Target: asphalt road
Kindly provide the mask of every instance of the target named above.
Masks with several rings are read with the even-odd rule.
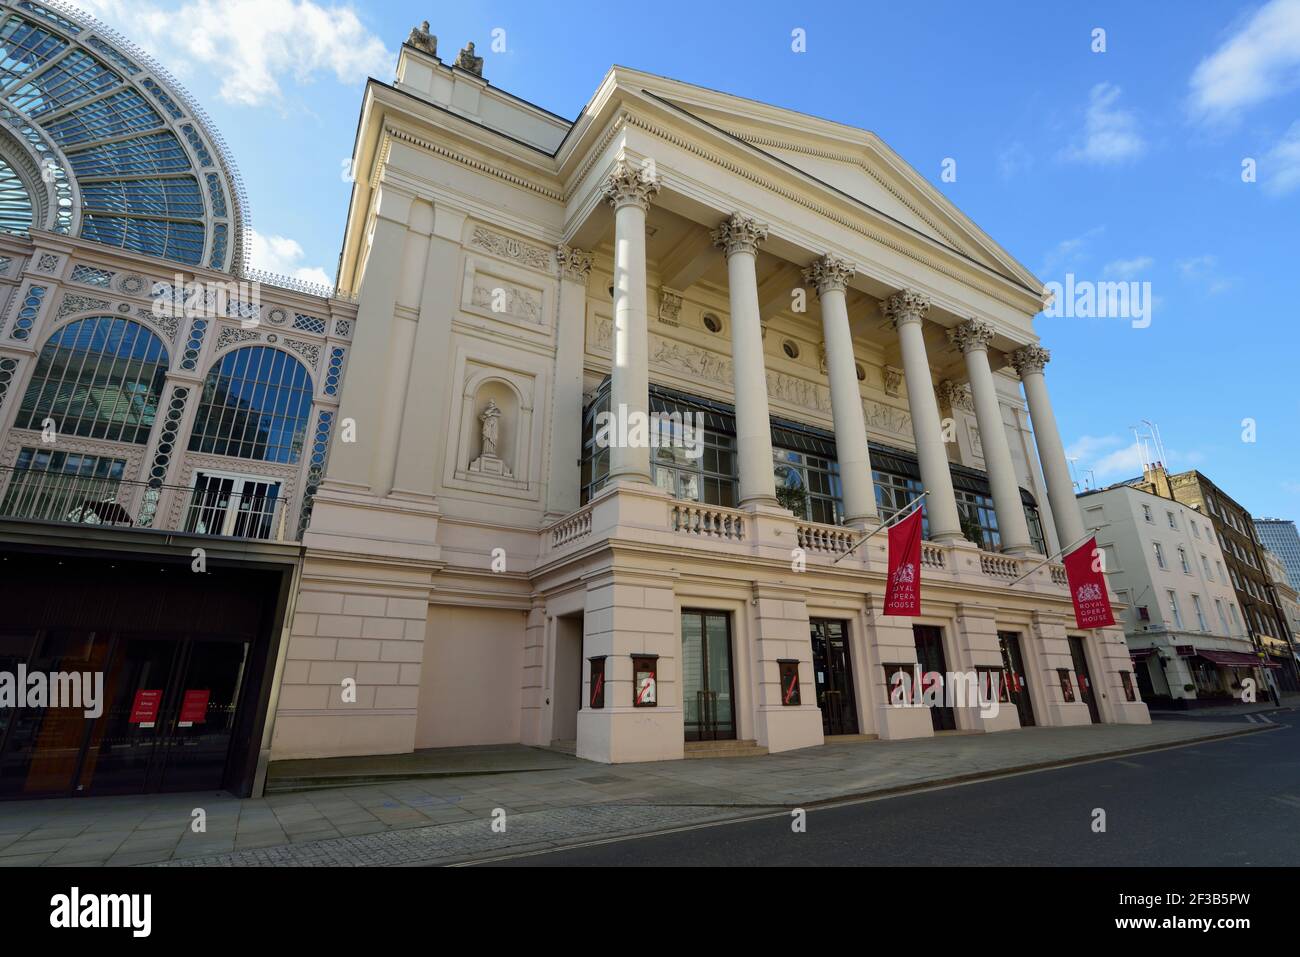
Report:
[[[1219,741],[807,812],[805,833],[795,833],[788,815],[567,849],[492,863],[517,866],[704,866],[968,865],[1195,866],[1300,865],[1300,713],[1285,712],[1271,716],[1276,729]],[[1094,809],[1105,811],[1105,833],[1093,831]]]

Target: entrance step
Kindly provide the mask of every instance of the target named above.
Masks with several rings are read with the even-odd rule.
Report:
[[[827,745],[833,744],[862,742],[879,740],[879,734],[853,734],[825,735],[824,740]]]
[[[568,740],[553,740],[549,747],[550,750],[559,752],[568,755],[576,755],[576,740],[572,739]]]
[[[697,758],[747,757],[768,755],[768,749],[757,745],[755,740],[729,740],[720,741],[686,742],[684,746],[684,757],[688,759]]]

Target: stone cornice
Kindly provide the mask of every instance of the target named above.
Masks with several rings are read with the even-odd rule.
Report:
[[[891,295],[883,304],[883,311],[895,328],[908,323],[921,323],[925,318],[930,307],[930,300],[924,294],[911,290],[902,290]]]
[[[560,191],[540,184],[485,161],[446,146],[422,138],[399,128],[389,126],[384,129],[387,135],[468,167],[478,172],[496,177],[521,188],[529,190],[552,200],[563,201],[564,197]]]
[[[660,190],[660,181],[651,168],[644,165],[631,163],[626,158],[619,158],[603,183],[602,190],[605,200],[616,209],[628,205],[638,205],[643,211],[648,209],[652,196]]]
[[[995,330],[992,325],[984,321],[972,318],[948,330],[947,335],[950,342],[954,345],[964,354],[971,351],[986,350],[991,343],[995,335]]]
[[[853,265],[844,260],[832,255],[827,255],[816,261],[802,271],[803,282],[815,286],[819,297],[832,290],[844,291],[857,271]]]
[[[1029,345],[1015,350],[1011,355],[1011,360],[1022,380],[1026,374],[1041,373],[1051,357],[1050,351],[1038,345]]]
[[[768,226],[756,222],[753,218],[741,213],[736,213],[728,219],[721,222],[710,234],[714,245],[723,249],[728,257],[738,252],[756,254],[758,247],[768,236]]]

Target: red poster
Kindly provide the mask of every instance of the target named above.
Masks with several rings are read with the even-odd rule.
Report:
[[[179,716],[179,724],[192,724],[205,723],[210,696],[210,690],[185,690]]]
[[[1094,535],[1063,559],[1074,607],[1077,627],[1082,628],[1094,628],[1114,625],[1115,621],[1109,600],[1105,578]]]
[[[922,511],[918,507],[911,515],[888,530],[888,577],[883,614],[899,616],[920,616],[920,568],[922,529]]]
[[[145,724],[154,724],[157,718],[162,696],[162,690],[142,689],[136,691],[128,723]]]

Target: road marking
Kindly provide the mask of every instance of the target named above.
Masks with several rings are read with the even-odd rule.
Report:
[[[1300,808],[1300,798],[1294,795],[1287,794],[1283,795],[1270,795],[1270,799],[1282,804],[1297,808]]]
[[[1244,716],[1246,721],[1253,724],[1257,723],[1254,714],[1247,714]]]
[[[1139,769],[1143,769],[1143,766],[1135,762],[1118,759],[1113,762],[1127,767]]]
[[[621,835],[576,843],[555,845],[551,847],[445,863],[435,861],[433,866],[466,867],[558,853],[597,846],[634,841],[689,831],[743,824],[774,818],[789,819],[789,809],[784,807],[778,811],[763,811],[739,817],[677,826],[663,830]],[[971,780],[925,786],[888,794],[852,797],[807,807],[809,813],[908,797],[944,790],[994,782],[1012,778],[1063,770],[1120,759],[1096,755],[1049,767],[1009,771]],[[1230,740],[1261,733],[1264,729],[1257,731],[1230,732],[1213,738],[1183,743],[1159,744],[1134,752],[1134,756],[1166,751],[1183,750],[1189,754],[1200,754],[1192,749],[1194,745],[1226,743]],[[418,861],[407,866],[422,866]]]

